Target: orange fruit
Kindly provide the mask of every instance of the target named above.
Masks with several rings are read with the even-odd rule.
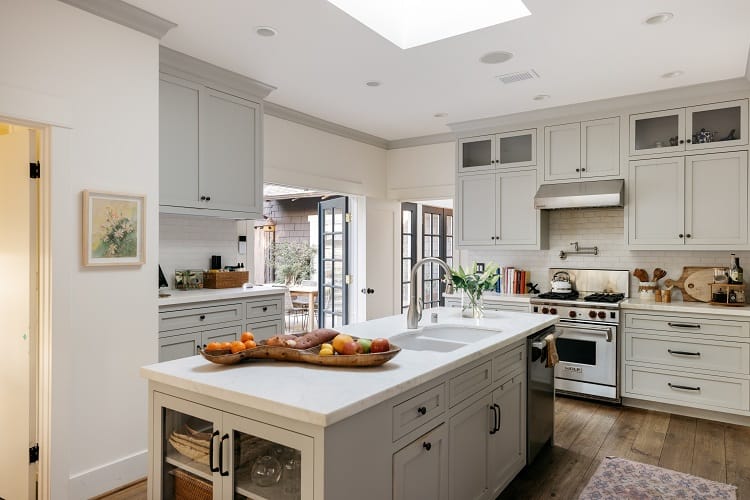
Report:
[[[245,350],[246,348],[245,344],[241,341],[234,341],[232,342],[231,343],[231,351],[232,353],[236,353]]]
[[[220,345],[221,347],[219,348],[223,350],[227,350],[231,349],[231,342],[221,342]]]
[[[251,339],[244,341],[244,344],[246,348],[247,349],[251,349],[256,347],[257,346],[256,342],[252,339]]]
[[[205,349],[205,351],[215,351],[223,349],[221,343],[217,342],[212,342],[208,343]]]
[[[347,343],[353,340],[351,336],[344,334],[340,334],[335,337],[331,343],[335,352],[339,353],[343,353],[343,346]]]
[[[248,331],[242,332],[240,340],[243,342],[245,342],[249,340],[254,340],[254,336],[252,332]]]

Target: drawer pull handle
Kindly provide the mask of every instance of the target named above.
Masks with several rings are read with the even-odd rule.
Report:
[[[430,451],[432,446],[430,442],[423,442],[423,444],[422,445],[425,450]]]
[[[206,316],[202,314],[202,315],[199,316],[199,319],[202,320],[200,321],[205,320]]]
[[[668,322],[668,326],[672,327],[687,328],[693,328],[698,329],[702,326],[700,324],[682,323],[678,323]]]
[[[219,467],[214,467],[214,438],[219,436],[220,434],[218,430],[215,430],[211,436],[209,446],[209,465],[211,472],[219,472]]]
[[[694,387],[679,385],[668,383],[668,386],[673,389],[678,389],[694,391],[700,391],[700,387]]]
[[[492,427],[488,434],[492,435],[497,432],[498,423],[497,425],[498,419],[498,417],[496,405],[490,405],[489,408],[492,412]]]
[[[424,406],[422,406],[418,408],[417,411],[420,415],[425,415],[427,412],[427,408]]]
[[[497,432],[501,429],[502,415],[501,408],[497,403],[493,404],[493,408],[496,409],[497,414],[497,418],[496,425],[494,431]]]
[[[668,353],[674,355],[696,356],[700,356],[702,354],[699,352],[695,352],[679,351],[668,349]]]
[[[219,449],[219,472],[221,476],[229,476],[229,470],[225,471],[223,467],[224,445],[224,441],[229,439],[229,434],[225,434],[220,438]]]

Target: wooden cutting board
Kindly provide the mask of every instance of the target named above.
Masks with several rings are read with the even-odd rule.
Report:
[[[674,280],[668,279],[664,282],[667,287],[674,286],[682,291],[684,301],[703,302],[709,302],[711,298],[711,290],[709,284],[713,282],[714,276],[713,267],[707,267],[687,266],[683,268],[682,274],[678,280]]]

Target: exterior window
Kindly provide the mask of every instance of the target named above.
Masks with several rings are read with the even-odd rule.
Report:
[[[409,301],[410,273],[411,269],[416,262],[417,246],[417,205],[413,203],[402,203],[401,208],[402,219],[401,246],[401,296],[402,312],[408,308]]]
[[[437,257],[445,261],[449,266],[453,267],[453,210],[424,205],[422,209],[422,257]],[[422,291],[424,309],[444,305],[443,293],[445,284],[441,281],[445,272],[436,264],[428,264],[423,266]]]

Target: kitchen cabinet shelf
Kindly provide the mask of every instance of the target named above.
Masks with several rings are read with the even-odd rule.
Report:
[[[250,473],[250,465],[244,471],[236,473],[236,477],[235,492],[249,499],[256,500],[289,500],[290,496],[283,491],[282,483],[280,482],[272,486],[264,487],[252,483]]]
[[[459,139],[458,144],[459,155],[458,168],[458,174],[533,166],[536,165],[536,129],[508,132],[496,134]]]
[[[165,457],[165,462],[208,481],[212,481],[212,475],[208,466],[204,464],[194,461],[176,452],[169,452]]]

